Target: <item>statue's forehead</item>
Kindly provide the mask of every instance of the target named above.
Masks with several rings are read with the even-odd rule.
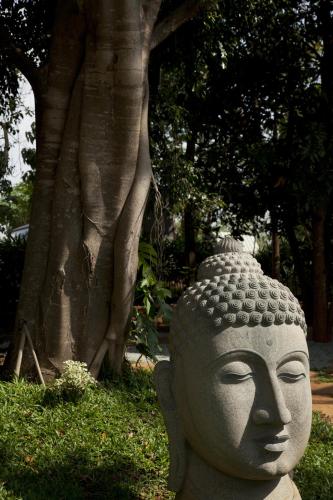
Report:
[[[235,353],[243,351],[252,352],[267,361],[275,363],[290,353],[301,351],[307,354],[308,353],[306,341],[303,331],[298,325],[283,325],[279,326],[273,325],[269,327],[256,326],[255,328],[246,326],[238,328],[229,328],[212,337],[204,339],[200,343],[200,349],[197,345],[196,352],[209,364],[231,352]]]

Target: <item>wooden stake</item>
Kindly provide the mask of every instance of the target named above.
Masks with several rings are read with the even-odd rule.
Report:
[[[20,373],[23,355],[24,347],[25,346],[26,334],[24,330],[22,328],[21,330],[21,336],[19,344],[18,354],[16,364],[14,371],[14,373],[18,378],[20,374]]]
[[[37,371],[41,384],[45,386],[45,383],[43,377],[38,360],[29,331],[25,323],[23,327],[24,328],[25,334],[28,340],[28,341],[35,364]]]
[[[20,340],[16,365],[14,370],[14,374],[19,378],[20,373],[23,355],[25,344],[26,338],[28,339],[28,343],[32,354],[37,371],[41,384],[45,386],[45,384],[36,353],[33,344],[31,336],[27,326],[24,321],[21,331],[21,336]]]

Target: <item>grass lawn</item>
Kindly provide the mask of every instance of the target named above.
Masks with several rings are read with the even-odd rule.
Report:
[[[43,405],[43,388],[22,382],[0,384],[0,499],[48,500],[109,499],[136,499],[173,498],[166,490],[166,480],[168,464],[167,441],[164,431],[163,421],[156,404],[156,395],[151,383],[151,376],[141,371],[128,377],[125,384],[115,383],[89,389],[84,399],[77,404],[63,403],[53,406]]]
[[[0,499],[46,500],[111,499],[170,499],[174,496],[166,491],[168,461],[167,442],[163,422],[158,409],[150,374],[140,371],[126,377],[123,383],[115,382],[89,389],[85,398],[78,403],[60,403],[52,405],[43,402],[44,391],[42,387],[22,382],[12,383],[0,383]],[[333,427],[319,415],[315,415],[311,441],[307,452],[295,474],[295,480],[301,492],[303,500],[331,500],[333,496]]]

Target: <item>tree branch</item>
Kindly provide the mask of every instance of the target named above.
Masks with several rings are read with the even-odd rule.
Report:
[[[11,60],[16,66],[18,70],[22,73],[29,82],[35,95],[38,96],[41,86],[41,81],[39,69],[35,65],[32,60],[28,57],[24,53],[21,49],[15,48],[13,47],[9,52],[9,56]]]
[[[155,23],[161,4],[162,0],[143,0],[143,9],[145,16],[148,20],[153,19]]]
[[[181,5],[170,14],[160,21],[156,26],[153,33],[151,44],[151,50],[157,46],[166,39],[169,35],[175,31],[183,24],[187,21],[196,16],[200,10],[207,8],[212,3],[211,0],[185,0]]]
[[[39,69],[31,59],[20,49],[14,46],[11,40],[10,34],[9,34],[7,29],[2,25],[0,23],[0,43],[3,52],[11,63],[22,73],[29,82],[31,86],[36,97],[38,97],[40,93],[42,85],[41,71]]]

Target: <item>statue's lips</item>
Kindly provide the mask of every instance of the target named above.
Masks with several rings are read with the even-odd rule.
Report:
[[[289,436],[286,434],[283,435],[267,436],[257,439],[257,441],[261,444],[266,451],[278,452],[282,452],[286,450],[288,446]]]

